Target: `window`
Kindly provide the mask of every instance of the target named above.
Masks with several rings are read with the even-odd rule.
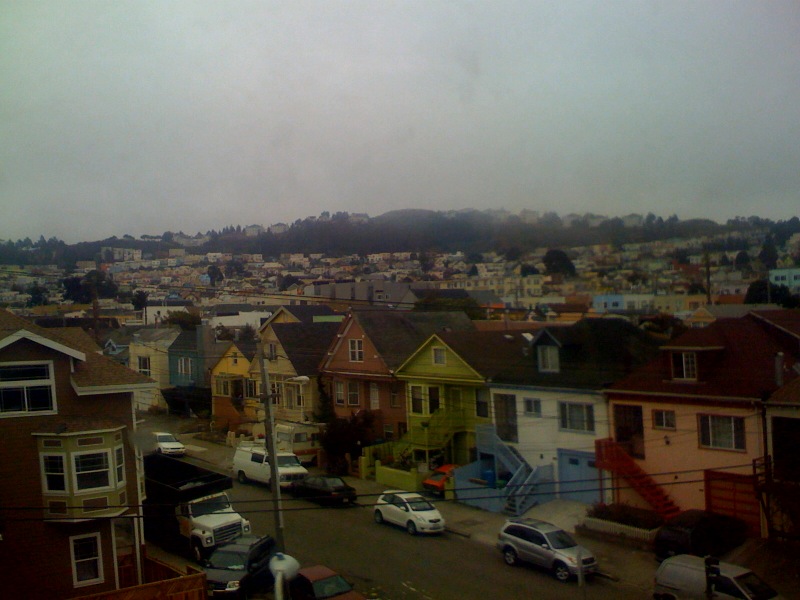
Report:
[[[678,379],[697,380],[697,374],[696,353],[692,352],[673,352],[672,357],[673,378]]]
[[[428,411],[431,415],[440,408],[440,389],[437,387],[429,387],[428,390],[429,399],[428,404]]]
[[[109,454],[107,450],[100,452],[90,452],[75,454],[72,457],[74,466],[75,478],[75,490],[84,491],[108,488],[110,487],[110,475]]]
[[[340,381],[334,382],[334,397],[336,405],[344,405],[344,383]]]
[[[440,347],[434,347],[432,350],[432,360],[434,365],[438,365],[442,366],[446,365],[446,353],[444,348]]]
[[[230,384],[228,380],[222,379],[216,379],[216,394],[220,396],[230,396]]]
[[[350,362],[363,362],[364,357],[363,354],[363,340],[359,339],[349,339],[349,358]]]
[[[559,359],[558,348],[555,346],[537,346],[538,368],[540,372],[546,372],[559,373]]]
[[[542,414],[541,409],[541,400],[537,398],[523,398],[524,408],[524,412],[526,416],[531,417],[541,418]]]
[[[54,380],[50,363],[8,363],[0,366],[0,414],[42,412],[55,410],[55,389]]]
[[[115,448],[115,458],[116,480],[117,486],[121,485],[125,483],[125,464],[123,447],[120,446]]]
[[[268,344],[267,353],[267,359],[271,361],[273,361],[277,360],[277,347],[275,343],[270,343]]]
[[[182,375],[191,375],[193,366],[193,359],[189,357],[179,357],[178,362],[178,373]]]
[[[400,407],[399,392],[397,387],[393,386],[390,391],[390,407],[395,408]]]
[[[563,402],[559,403],[560,427],[563,430],[568,430],[584,432],[594,432],[595,430],[593,405],[589,404],[573,403]]]
[[[700,446],[709,448],[733,450],[746,450],[744,418],[738,417],[711,415],[699,415],[699,428]]]
[[[245,391],[246,397],[250,398],[254,398],[258,396],[256,381],[252,379],[245,379]]]
[[[675,411],[673,410],[652,410],[653,422],[653,429],[665,429],[676,430]]]
[[[65,460],[63,454],[44,454],[40,456],[44,492],[66,492]]]
[[[376,383],[372,382],[369,387],[370,409],[375,410],[380,409],[379,388]]]
[[[303,391],[304,393],[304,386],[301,384],[297,384],[294,386],[295,396],[295,403],[296,407],[302,407],[305,405],[304,396]]]
[[[359,391],[359,386],[358,382],[354,381],[350,381],[348,384],[348,406],[357,406],[360,404]]]
[[[394,440],[394,428],[393,424],[384,424],[383,431],[383,436],[386,441]]]
[[[70,544],[73,578],[73,584],[78,587],[100,583],[104,582],[101,548],[100,533],[70,537]]]
[[[138,371],[144,375],[149,376],[151,375],[151,364],[149,356],[138,356]]]
[[[415,414],[423,414],[423,401],[422,386],[411,386],[411,412]]]
[[[476,417],[489,418],[489,393],[488,389],[480,389],[476,391]]]

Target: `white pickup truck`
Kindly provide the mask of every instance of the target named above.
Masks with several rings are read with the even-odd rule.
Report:
[[[269,484],[271,479],[271,468],[269,455],[263,442],[257,442],[243,441],[237,446],[233,461],[233,473],[241,484],[251,480],[262,483]],[[303,467],[299,458],[291,452],[277,452],[277,464],[280,486],[284,488],[289,487],[293,481],[303,479],[308,473],[307,469]]]

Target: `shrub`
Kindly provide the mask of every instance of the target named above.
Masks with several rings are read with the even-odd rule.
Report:
[[[627,504],[607,504],[599,503],[592,506],[587,513],[589,517],[611,521],[622,524],[644,529],[654,529],[660,527],[664,522],[663,518],[654,511],[631,506]]]

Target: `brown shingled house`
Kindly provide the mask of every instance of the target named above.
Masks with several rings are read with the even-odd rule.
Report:
[[[40,327],[5,310],[0,310],[0,434],[2,453],[0,471],[0,595],[9,598],[66,598],[113,590],[142,583],[140,514],[141,490],[134,439],[132,392],[153,387],[154,381],[103,356],[98,346],[81,330]]]

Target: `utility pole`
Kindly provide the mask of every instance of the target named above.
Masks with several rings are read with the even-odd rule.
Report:
[[[285,552],[283,518],[280,494],[280,485],[278,469],[274,422],[268,370],[262,347],[259,353],[261,376],[262,381],[261,398],[265,413],[265,432],[268,458],[270,465],[270,484],[275,524],[276,551]]]

